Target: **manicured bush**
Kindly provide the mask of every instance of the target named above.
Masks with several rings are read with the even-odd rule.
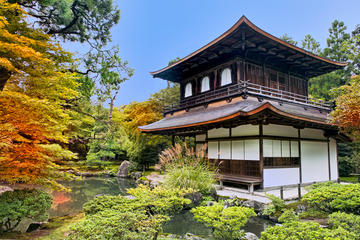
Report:
[[[203,223],[207,226],[212,228],[215,239],[221,239],[226,240],[239,239],[243,237],[245,233],[241,228],[245,225],[249,217],[256,216],[256,215],[253,209],[245,207],[230,207],[224,208],[223,204],[217,203],[212,206],[198,207],[193,209],[190,211],[194,214],[194,218],[198,221]]]
[[[298,220],[297,216],[289,211],[285,211],[283,215],[282,214],[278,220],[282,222],[282,226],[276,226],[268,227],[265,231],[261,233],[261,237],[260,240],[285,240],[283,239],[292,240],[310,240],[314,239],[321,240],[328,240],[332,239],[341,240],[352,240],[357,239],[356,234],[341,227],[336,227],[329,229],[321,227],[318,223],[312,222],[302,222]]]
[[[158,167],[167,171],[166,173],[164,185],[168,188],[183,188],[185,189],[190,188],[196,191],[198,191],[206,195],[211,191],[215,182],[216,169],[205,157],[205,153],[206,145],[196,153],[193,148],[188,148],[186,144],[184,144],[183,148],[180,144],[176,144],[173,148],[169,148],[162,152],[159,156],[160,161]]]
[[[330,213],[333,212],[342,211],[348,213],[360,214],[360,184],[346,184],[346,185],[331,183],[324,184],[318,184],[312,187],[308,193],[304,195],[302,201],[306,202],[309,206],[315,209]]]
[[[329,222],[328,220],[329,225],[333,228],[338,228],[340,227],[350,232],[352,232],[356,235],[356,239],[360,239],[360,216],[355,215],[353,214],[349,214],[340,212],[336,212],[329,215]]]
[[[6,232],[11,231],[17,227],[21,221],[25,218],[29,218],[35,221],[44,221],[48,219],[48,212],[51,206],[52,202],[52,196],[46,192],[41,190],[33,189],[25,189],[23,190],[17,190],[5,192],[0,195],[0,232]]]
[[[274,195],[270,194],[266,194],[266,195],[271,201],[271,202],[266,208],[263,213],[264,215],[273,216],[280,216],[284,209],[285,209],[286,205],[285,206],[285,201],[279,198]]]
[[[190,190],[180,189],[168,189],[161,187],[157,187],[151,190],[148,186],[140,185],[136,188],[130,189],[127,192],[134,197],[130,199],[123,196],[100,196],[84,204],[83,208],[86,216],[85,220],[76,224],[70,228],[72,231],[68,238],[72,240],[93,239],[124,239],[128,240],[137,239],[157,239],[158,233],[162,230],[161,226],[170,219],[168,215],[180,210],[186,205],[190,204],[190,200],[183,196],[194,191]]]

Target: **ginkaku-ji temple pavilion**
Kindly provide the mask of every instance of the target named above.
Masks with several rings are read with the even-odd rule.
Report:
[[[319,56],[277,38],[259,28],[243,16],[238,22],[223,34],[203,47],[171,65],[151,73],[153,77],[175,82],[180,84],[181,97],[178,105],[166,107],[162,120],[139,128],[145,133],[179,136],[195,136],[197,148],[206,143],[208,159],[220,161],[220,181],[246,184],[252,188],[257,184],[262,188],[274,187],[333,180],[338,180],[337,141],[347,141],[346,137],[338,132],[338,126],[329,123],[329,113],[334,104],[308,97],[308,79],[345,67],[346,63],[335,62]]]

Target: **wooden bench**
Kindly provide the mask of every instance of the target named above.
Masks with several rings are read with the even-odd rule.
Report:
[[[223,187],[223,182],[229,182],[236,183],[244,185],[247,185],[249,193],[252,194],[253,194],[254,190],[254,186],[263,184],[262,183],[262,179],[258,177],[244,176],[233,175],[227,174],[222,174],[217,176],[218,180],[219,179],[221,187]]]

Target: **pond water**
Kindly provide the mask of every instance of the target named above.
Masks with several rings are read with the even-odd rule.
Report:
[[[96,196],[101,194],[102,195],[108,194],[109,195],[127,195],[126,190],[127,189],[135,186],[134,181],[129,179],[115,178],[107,178],[93,177],[91,178],[85,178],[80,181],[70,181],[62,182],[62,184],[71,189],[71,192],[54,192],[53,195],[54,200],[53,205],[50,211],[50,217],[64,216],[74,214],[82,210],[82,205]],[[164,232],[179,235],[183,235],[189,232],[193,234],[201,236],[211,240],[211,230],[204,225],[194,220],[192,214],[188,211],[184,211],[175,215],[171,219],[163,228]],[[273,223],[267,220],[257,217],[250,219],[244,228],[245,231],[255,233],[257,236],[269,226],[273,225]]]

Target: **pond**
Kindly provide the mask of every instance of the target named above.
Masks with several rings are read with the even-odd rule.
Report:
[[[62,184],[71,189],[71,192],[54,192],[53,195],[54,200],[53,205],[50,211],[50,217],[62,216],[75,214],[82,210],[82,205],[93,198],[98,195],[127,195],[126,189],[136,186],[133,180],[120,178],[108,178],[93,177],[89,178],[85,178],[80,181],[70,181],[62,182]],[[194,220],[192,214],[188,211],[184,211],[175,215],[171,219],[163,228],[164,232],[179,235],[183,235],[189,232],[190,233],[204,237],[211,240],[211,230],[204,225]],[[265,230],[268,226],[273,225],[273,223],[264,219],[257,217],[251,218],[244,228],[245,231],[254,233],[259,237],[261,232]]]

